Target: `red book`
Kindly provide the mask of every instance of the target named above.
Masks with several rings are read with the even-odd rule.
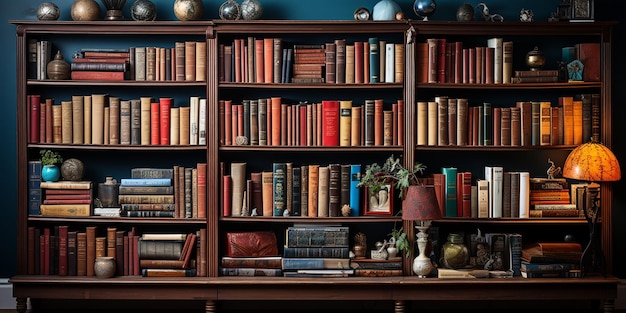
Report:
[[[271,120],[267,120],[272,124],[268,126],[268,132],[271,128],[271,146],[280,146],[281,142],[281,97],[272,97],[270,102],[271,104],[271,110],[268,110],[268,113],[271,112]]]
[[[263,50],[264,74],[264,80],[267,84],[273,82],[273,71],[274,65],[273,67],[274,58],[273,54],[274,46],[274,38],[264,38],[263,40],[264,46]]]
[[[600,81],[600,43],[581,43],[575,45],[576,54],[578,59],[582,62],[584,66],[583,75],[583,81]]]
[[[398,103],[397,127],[397,145],[402,146],[404,145],[404,111],[405,111],[404,104],[404,100],[399,98]]]
[[[41,237],[40,242],[43,246],[42,251],[40,251],[40,263],[43,267],[40,266],[40,274],[46,275],[50,275],[50,237],[51,233],[50,232],[50,228],[44,228],[44,233]]]
[[[138,249],[139,244],[138,244],[140,236],[134,234],[133,239],[133,243],[132,247],[133,247],[131,258],[133,262],[133,275],[136,276],[140,276],[141,274],[141,270],[139,262]]]
[[[354,78],[354,82],[358,84],[364,82],[363,74],[364,76],[363,68],[364,64],[363,53],[364,49],[363,42],[361,41],[355,41],[354,44],[354,60],[355,64],[354,65],[355,73]]]
[[[464,71],[463,64],[463,43],[459,41],[454,43],[454,50],[455,48],[454,55],[455,59],[454,60],[454,68],[455,70],[454,75],[454,83],[459,84],[463,82],[463,75]]]
[[[52,116],[52,111],[53,99],[49,98],[48,97],[45,101],[45,118],[46,116],[45,125],[45,143],[52,143],[53,141],[53,137]]]
[[[223,194],[222,196],[223,206],[222,208],[223,216],[231,216],[231,201],[232,197],[231,192],[232,180],[230,175],[225,175],[222,182],[223,188]]]
[[[160,145],[169,145],[170,143],[170,112],[172,105],[173,98],[159,98],[160,112]]]
[[[234,42],[234,56],[235,54],[234,63],[234,68],[235,68],[234,72],[235,82],[242,82],[242,69],[241,65],[242,55],[243,54],[242,49],[241,40],[239,39],[235,39]]]
[[[109,71],[71,71],[71,79],[74,80],[124,80],[125,72]]]
[[[232,145],[232,100],[224,100],[224,116],[225,114],[224,123],[225,123],[224,130],[225,134],[224,135],[224,139],[225,145]]]
[[[363,44],[363,82],[366,83],[370,83],[370,45],[369,41],[364,41]]]
[[[442,173],[433,173],[432,176],[433,180],[433,184],[435,188],[436,195],[440,210],[441,214],[441,216],[445,216],[445,189],[446,185],[445,180],[445,175]]]
[[[93,57],[91,58],[73,58],[72,62],[75,63],[105,63],[120,64],[129,63],[128,59],[124,58],[115,58],[97,57]]]
[[[45,102],[41,102],[39,106],[39,118],[38,122],[39,124],[38,129],[39,127],[39,133],[38,142],[43,143],[45,143],[46,137],[46,104]]]
[[[303,146],[307,146],[307,129],[308,125],[307,120],[307,105],[304,104],[299,106],[299,110],[300,130],[299,135],[300,133],[300,145]]]
[[[123,236],[123,263],[123,275],[128,277],[129,273],[129,268],[128,264],[129,256],[129,245],[130,247],[129,241],[129,237],[125,235],[126,236]]]
[[[325,146],[339,146],[339,100],[322,100],[323,120],[323,125],[322,132],[323,130],[322,145]]]
[[[471,195],[472,173],[470,172],[458,172],[457,175],[457,217],[471,217]]]
[[[256,78],[256,82],[259,83],[263,83],[264,81],[264,62],[261,62],[261,60],[264,60],[264,40],[262,39],[256,39],[255,42],[255,56]]]
[[[485,47],[484,49],[485,53],[484,64],[485,68],[484,77],[484,82],[487,84],[493,84],[494,82],[494,59],[495,49],[490,47]]]
[[[68,225],[60,225],[58,228],[58,275],[62,276],[66,276],[68,273],[68,256],[67,252],[68,244]]]
[[[198,205],[198,218],[206,218],[207,214],[207,163],[197,163],[197,173]]]
[[[41,95],[28,95],[27,98],[30,104],[30,134],[29,138],[31,143],[36,143],[39,141],[40,115],[40,105]]]
[[[84,58],[120,58],[127,59],[131,56],[129,52],[117,52],[95,51],[84,51],[83,54]]]
[[[157,102],[152,102],[151,104],[150,117],[150,126],[151,144],[154,145],[159,145],[160,143],[160,108],[160,104]]]
[[[234,109],[236,106],[237,112],[237,124],[236,122],[237,128],[237,136],[243,136],[244,134],[244,120],[243,105],[239,104],[239,105],[234,106]]]
[[[476,65],[476,59],[477,61],[476,54],[476,48],[469,48],[468,55],[468,83],[472,84],[477,83],[476,79],[477,75],[476,70],[477,70]]]
[[[437,40],[437,82],[440,83],[445,83],[446,81],[446,38],[442,38]]]

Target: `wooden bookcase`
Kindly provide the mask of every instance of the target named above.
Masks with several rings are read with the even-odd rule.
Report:
[[[612,311],[618,280],[610,276],[612,265],[611,185],[602,184],[602,245],[607,261],[608,277],[589,276],[582,279],[515,279],[461,280],[419,279],[412,275],[410,259],[404,259],[404,277],[353,277],[332,279],[265,277],[226,277],[219,274],[223,237],[229,231],[268,230],[276,232],[280,247],[284,230],[295,223],[340,224],[368,233],[368,246],[387,237],[392,228],[402,225],[412,239],[415,235],[413,225],[397,216],[308,217],[223,216],[222,176],[232,162],[247,162],[248,171],[269,171],[274,162],[291,162],[301,164],[359,163],[363,166],[375,162],[381,163],[391,154],[402,157],[404,164],[425,163],[433,173],[443,166],[467,167],[477,177],[482,177],[484,166],[492,162],[531,171],[534,177],[544,175],[548,156],[560,164],[575,146],[519,147],[464,146],[418,146],[416,140],[416,102],[439,95],[466,96],[473,102],[492,101],[501,107],[510,106],[517,98],[554,97],[586,92],[601,94],[601,142],[611,147],[611,23],[482,23],[391,21],[387,22],[327,21],[238,21],[137,23],[133,22],[62,22],[12,21],[17,30],[18,194],[18,275],[11,278],[19,312],[25,312],[27,299],[134,300],[176,300],[201,302],[205,312],[217,312],[219,301],[244,300],[382,300],[392,303],[395,313],[404,312],[413,301],[476,300],[488,293],[501,300],[602,300],[606,311]],[[156,166],[170,167],[173,159],[190,164],[207,162],[207,219],[106,218],[102,217],[62,218],[28,216],[28,161],[38,159],[38,149],[57,149],[69,157],[84,158],[97,164],[86,173],[95,183],[103,181],[109,170],[123,173],[143,162]],[[37,93],[61,99],[88,90],[108,91],[128,97],[146,92],[156,96],[172,93],[179,95],[197,94],[207,99],[207,146],[126,146],[29,143],[27,95]],[[52,227],[60,223],[80,228],[88,225],[115,226],[125,229],[138,228],[142,230],[165,229],[171,232],[206,229],[206,277],[173,278],[120,276],[102,281],[94,277],[27,275],[28,227]],[[389,146],[332,147],[284,145],[274,146],[226,145],[221,140],[220,100],[241,100],[280,97],[291,104],[300,101],[319,102],[326,99],[352,100],[355,105],[367,99],[383,99],[385,108],[399,100],[404,101],[403,141]],[[224,82],[220,76],[220,47],[251,36],[258,38],[281,38],[284,44],[321,44],[344,38],[348,43],[376,37],[400,44],[404,48],[403,81],[394,83],[329,84],[325,83],[262,83]],[[601,43],[601,81],[581,84],[555,83],[521,84],[430,84],[418,82],[416,43],[434,37],[476,45],[496,36],[514,41],[514,70],[523,70],[523,55],[535,45],[540,45],[551,63],[560,55],[560,47],[585,41]],[[59,44],[61,49],[80,49],[86,44],[72,37],[84,39],[94,47],[110,44],[114,46],[148,45],[185,39],[206,41],[207,77],[205,82],[67,81],[34,80],[27,77],[29,39],[48,39]],[[441,241],[449,231],[474,232],[478,227],[483,231],[519,232],[531,238],[557,240],[564,234],[575,234],[584,243],[588,228],[584,219],[495,219],[443,218],[433,223],[439,230]]]

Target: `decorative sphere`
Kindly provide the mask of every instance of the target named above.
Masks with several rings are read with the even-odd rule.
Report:
[[[101,13],[101,9],[98,3],[94,0],[76,0],[71,7],[71,14],[72,20],[77,21],[91,21],[100,19]]]
[[[78,181],[82,180],[84,173],[84,166],[83,162],[75,158],[71,158],[64,161],[61,166],[61,175],[64,180],[74,181]]]
[[[239,4],[233,0],[228,0],[222,4],[219,9],[219,15],[221,19],[228,20],[236,20],[240,18],[241,16],[241,12]]]
[[[183,21],[198,20],[202,17],[204,12],[203,2],[200,0],[176,0],[174,3],[174,11],[175,15],[179,20]]]
[[[429,16],[430,18],[436,11],[436,1],[434,0],[415,0],[413,7],[413,9],[417,16],[423,18],[424,21],[427,21]]]
[[[60,16],[60,10],[58,6],[54,3],[50,2],[44,2],[39,5],[37,11],[37,18],[40,20],[57,20]]]
[[[259,1],[257,0],[244,0],[241,4],[240,6],[241,10],[241,17],[245,20],[255,20],[260,18],[263,12],[262,7]]]
[[[154,21],[157,16],[157,9],[153,2],[146,0],[136,0],[131,7],[131,16],[133,20],[138,21]]]
[[[475,11],[473,6],[467,3],[463,3],[465,4],[460,5],[457,11],[456,17],[458,22],[459,21],[471,21],[474,19],[474,15]]]
[[[391,0],[381,0],[373,7],[372,18],[374,20],[396,20],[397,13],[402,11],[401,10],[400,6],[395,2]]]

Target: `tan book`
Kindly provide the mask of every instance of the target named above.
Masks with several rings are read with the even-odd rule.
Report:
[[[350,146],[357,146],[361,145],[361,127],[362,121],[361,117],[362,113],[362,106],[356,106],[351,108],[351,119]]]
[[[206,57],[207,53],[206,48],[206,41],[199,41],[195,43],[196,52],[195,53],[195,81],[206,81]]]
[[[394,82],[397,83],[403,83],[404,79],[404,44],[395,44],[394,57]]]
[[[330,174],[328,166],[320,166],[318,169],[318,183],[317,208],[317,217],[329,217],[329,184]]]
[[[146,47],[135,47],[135,80],[140,81],[145,81],[146,79]]]
[[[273,171],[265,171],[260,174],[262,174],[262,180],[261,184],[262,192],[262,212],[257,212],[262,214],[262,216],[273,216],[273,208],[274,204],[273,199]]]
[[[77,232],[76,247],[76,261],[77,273],[76,271],[77,276],[87,276],[87,258],[86,254],[87,248],[87,241],[85,232]]]
[[[93,130],[92,122],[93,118],[92,109],[92,95],[84,95],[83,98],[83,140],[84,144],[92,144],[92,128]]]
[[[109,97],[109,106],[110,110],[109,115],[109,144],[116,145],[120,144],[120,98],[116,97]]]
[[[102,94],[92,94],[92,138],[91,142],[96,145],[100,145],[104,143],[104,109],[105,105],[106,95]]]
[[[84,144],[84,129],[83,131],[84,121],[83,122],[84,117],[83,102],[84,97],[75,95],[72,98],[72,143],[77,144]]]
[[[504,41],[503,44],[503,58],[502,79],[502,83],[511,83],[511,79],[513,72],[513,41]]]
[[[92,182],[88,181],[64,181],[50,182],[42,181],[40,184],[40,188],[43,189],[91,189],[92,187]]]
[[[151,101],[152,101],[151,97],[140,97],[140,108],[141,112],[140,117],[140,136],[141,140],[140,141],[141,145],[150,145],[151,141],[151,137],[150,133],[151,127]]]
[[[383,146],[389,146],[393,145],[393,112],[391,111],[383,111]]]
[[[232,163],[231,165],[230,174],[232,178],[232,199],[231,204],[232,208],[231,211],[233,216],[240,216],[242,211],[242,207],[244,198],[244,193],[246,189],[246,163],[240,162],[242,163]]]
[[[61,143],[67,144],[71,144],[72,142],[72,101],[61,101]]]
[[[467,98],[457,98],[457,111],[456,118],[457,116],[456,127],[457,135],[456,137],[457,141],[457,145],[464,146],[468,144],[468,135],[469,133],[468,128],[469,106]]]
[[[156,81],[157,77],[156,76],[156,47],[146,47],[146,80],[149,81]]]
[[[107,238],[105,237],[96,237],[96,243],[95,256],[96,258],[101,257],[105,257],[107,249],[106,248],[107,242]]]
[[[179,127],[179,141],[180,145],[189,145],[190,141],[190,107],[179,107],[179,118],[180,122]]]
[[[339,103],[340,118],[339,123],[339,146],[351,146],[351,134],[352,128],[351,124],[352,120],[352,100],[340,100]]]
[[[551,141],[551,102],[547,101],[541,101],[540,104],[540,145],[550,145]]]
[[[130,100],[120,100],[119,135],[119,143],[122,145],[131,145],[131,107]]]
[[[185,41],[185,49],[184,53],[185,59],[185,81],[196,81],[196,41]]]
[[[416,114],[417,116],[416,122],[417,136],[417,145],[428,145],[428,103],[425,101],[418,101],[417,104]]]
[[[170,130],[169,128],[170,136],[170,145],[179,145],[180,143],[180,128],[179,130],[180,124],[180,108],[178,107],[172,107],[170,110]]]
[[[160,47],[162,48],[158,48],[158,68],[157,66],[158,73],[157,77],[159,81],[165,81],[166,73],[165,66],[166,68],[166,57],[165,52],[166,48]]]
[[[108,145],[110,142],[110,107],[105,105],[104,109],[103,136],[103,144]]]
[[[347,84],[351,84],[355,83],[355,46],[348,43],[345,47],[345,83]]]
[[[308,217],[318,217],[318,205],[319,183],[319,171],[320,165],[308,165],[309,172],[308,173]]]
[[[91,204],[41,204],[40,206],[41,216],[55,216],[78,217],[83,217],[91,215]]]

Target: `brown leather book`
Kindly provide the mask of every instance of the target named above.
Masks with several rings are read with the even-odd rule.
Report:
[[[224,256],[231,257],[258,257],[279,256],[276,235],[273,231],[257,231],[247,232],[226,232],[225,237],[226,242],[224,244]]]
[[[274,68],[273,64],[274,60],[274,38],[263,38],[263,46],[264,80],[265,83],[272,83],[274,78]]]
[[[373,118],[373,122],[374,146],[382,146],[384,142],[383,141],[383,126],[384,128],[383,121],[383,116],[384,104],[383,99],[375,99],[374,102]]]

